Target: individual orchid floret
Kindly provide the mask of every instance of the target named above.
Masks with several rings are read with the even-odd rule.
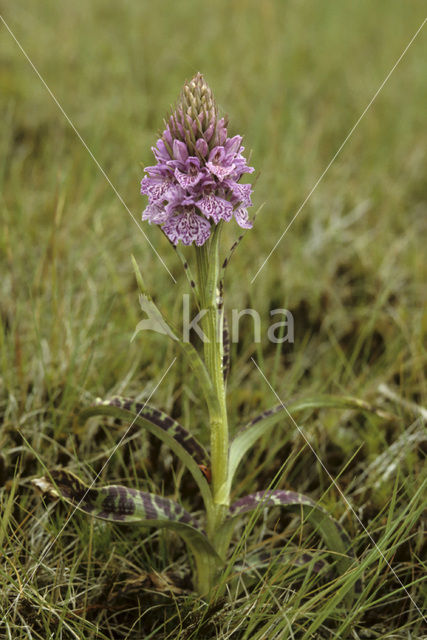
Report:
[[[241,136],[228,137],[226,120],[218,117],[216,104],[211,90],[199,72],[192,80],[184,85],[180,98],[173,112],[165,123],[166,127],[153,150],[157,164],[145,169],[146,174],[141,183],[141,193],[147,196],[149,201],[142,218],[150,223],[159,225],[172,243],[176,245],[181,241],[185,245],[195,244],[201,246],[209,239],[213,227],[222,221],[229,222],[233,217],[241,228],[252,228],[248,215],[247,208],[252,205],[251,198],[252,188],[251,184],[239,184],[244,173],[252,173],[254,169],[248,166],[244,156]]]

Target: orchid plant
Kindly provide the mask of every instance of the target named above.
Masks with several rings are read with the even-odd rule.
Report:
[[[67,469],[53,470],[38,482],[40,487],[94,517],[119,523],[138,523],[148,527],[172,529],[182,537],[194,559],[194,587],[201,596],[208,597],[218,590],[225,567],[231,568],[230,549],[234,530],[244,514],[272,507],[291,509],[310,522],[323,538],[327,549],[335,555],[335,570],[342,574],[354,564],[350,541],[342,526],[311,498],[294,491],[265,489],[231,502],[230,496],[236,473],[248,451],[263,437],[287,418],[282,404],[256,416],[230,439],[227,409],[226,383],[229,366],[229,339],[223,304],[223,279],[228,260],[221,259],[221,232],[223,225],[233,220],[244,230],[252,228],[247,209],[251,204],[252,185],[240,182],[243,176],[254,171],[245,160],[241,136],[228,137],[226,118],[220,118],[212,92],[200,73],[191,80],[185,84],[177,104],[165,123],[165,129],[153,149],[156,164],[145,169],[147,175],[142,179],[141,192],[148,197],[148,205],[142,215],[143,220],[160,227],[182,259],[198,309],[204,311],[201,323],[205,338],[202,354],[189,342],[181,339],[177,328],[159,310],[150,296],[134,260],[142,307],[158,318],[165,333],[183,353],[196,377],[206,404],[210,431],[210,451],[179,423],[161,411],[146,404],[119,397],[98,401],[82,413],[84,419],[94,416],[112,416],[146,430],[169,447],[191,474],[200,492],[205,508],[205,518],[190,514],[178,503],[168,498],[122,486],[89,487]],[[311,407],[334,406],[356,406],[360,409],[369,409],[362,402],[349,398],[334,400],[326,398],[318,401],[304,401],[286,408],[294,414]],[[179,243],[192,247],[192,259],[186,261]],[[319,566],[308,553],[302,557],[314,570]],[[194,278],[189,263],[194,262]],[[353,592],[358,588],[355,579]]]

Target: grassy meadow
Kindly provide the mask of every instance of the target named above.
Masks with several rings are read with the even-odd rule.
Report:
[[[108,177],[110,185],[3,23],[0,41],[0,196],[0,637],[11,640],[172,638],[254,640],[332,638],[405,640],[427,638],[422,616],[427,601],[425,526],[427,429],[426,280],[427,182],[426,178],[427,26],[422,29],[254,281],[254,277],[425,18],[425,2],[388,0],[317,3],[304,0],[133,1],[15,2],[3,6],[3,18]],[[241,464],[234,498],[269,486],[303,492],[324,506],[346,529],[354,543],[364,587],[351,606],[343,598],[354,576],[317,576],[283,558],[241,576],[231,575],[226,597],[212,604],[192,593],[186,549],[174,534],[97,522],[77,512],[66,522],[70,507],[36,493],[31,481],[53,468],[66,467],[90,483],[112,453],[126,426],[95,419],[83,425],[78,413],[97,398],[116,394],[145,399],[171,414],[208,444],[206,410],[194,377],[167,337],[146,332],[130,340],[142,316],[131,259],[133,253],[156,302],[179,323],[188,286],[180,261],[158,229],[143,223],[146,239],[137,227],[145,202],[138,191],[144,165],[153,164],[150,148],[184,81],[200,70],[214,91],[221,111],[229,115],[231,134],[243,133],[255,172],[254,211],[260,209],[254,229],[247,233],[229,265],[225,281],[226,310],[256,308],[262,320],[261,343],[254,343],[251,318],[241,319],[239,344],[233,344],[228,391],[231,432],[280,399],[285,403],[325,394],[354,396],[372,405],[372,413],[346,409],[307,410],[297,416],[304,437],[288,418]],[[113,454],[97,482],[137,487],[200,506],[192,479],[154,438],[133,431]],[[241,568],[273,533],[273,548],[322,549],[318,536],[297,518],[272,510],[234,538]],[[284,307],[293,313],[295,342],[273,345],[267,338],[271,310]],[[239,232],[231,222],[224,233],[224,256]],[[150,246],[147,237],[176,281],[176,285]],[[161,384],[156,387],[175,355],[177,359]],[[353,512],[325,470],[337,481]]]

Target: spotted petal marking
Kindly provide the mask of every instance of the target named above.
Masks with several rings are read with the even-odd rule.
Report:
[[[210,193],[209,195],[206,195],[196,202],[196,205],[207,218],[212,218],[217,225],[220,220],[230,221],[233,214],[233,205],[225,199]]]

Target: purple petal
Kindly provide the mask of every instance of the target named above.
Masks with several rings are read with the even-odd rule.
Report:
[[[212,218],[216,224],[222,219],[226,221],[231,220],[233,212],[233,205],[226,200],[213,194],[205,196],[197,201],[196,205],[207,218]]]
[[[227,154],[236,154],[239,150],[241,146],[242,138],[241,136],[237,135],[232,138],[228,138],[225,143],[224,146],[225,150]]]
[[[163,133],[162,138],[163,142],[168,145],[171,150],[173,146],[173,137],[170,129],[169,126],[168,126]]]
[[[165,199],[166,195],[169,190],[172,182],[168,179],[149,177],[144,177],[141,183],[141,193],[148,196],[151,204],[161,202]]]
[[[171,170],[168,168],[167,163],[159,163],[153,166],[149,166],[145,167],[144,171],[149,174],[150,177],[164,178],[169,177],[170,179],[171,174]]]
[[[234,164],[228,167],[223,166],[215,164],[211,162],[207,162],[206,166],[210,171],[214,175],[222,182],[224,179],[232,174],[234,170]]]
[[[244,208],[239,208],[234,211],[234,214],[236,221],[241,228],[248,229],[252,228],[253,224],[249,219],[247,210]]]
[[[211,224],[218,224],[221,220],[228,221],[234,216],[239,225],[244,228],[251,228],[246,208],[252,205],[251,198],[252,188],[249,184],[239,185],[241,175],[254,171],[247,164],[243,153],[242,138],[239,134],[228,138],[226,118],[217,118],[215,103],[208,90],[207,98],[209,107],[203,108],[203,96],[196,91],[198,84],[188,84],[188,91],[195,91],[194,100],[188,94],[180,100],[173,114],[168,117],[165,128],[153,151],[157,162],[156,166],[146,168],[146,175],[141,184],[141,193],[148,196],[149,204],[143,215],[143,220],[162,225],[173,242],[188,244],[203,244],[210,235]]]
[[[227,130],[224,117],[223,119],[222,117],[218,122],[217,124],[217,128],[216,132],[217,140],[219,145],[223,145],[227,138]]]
[[[207,144],[205,140],[203,138],[199,138],[196,142],[196,148],[199,153],[202,157],[206,157],[208,153],[209,149]]]
[[[210,223],[205,219],[195,213],[194,208],[193,210],[176,215],[169,219],[163,226],[163,230],[173,244],[177,245],[180,239],[184,245],[190,245],[194,243],[198,246],[203,245],[210,236]]]
[[[215,130],[215,124],[213,121],[207,128],[205,132],[204,131],[204,136],[205,140],[209,143],[211,141],[213,134]]]
[[[239,184],[232,180],[226,180],[225,183],[232,193],[233,198],[236,202],[234,203],[238,202],[244,207],[252,206],[251,195],[252,189],[252,185],[248,184]]]
[[[255,168],[247,166],[246,159],[240,154],[234,158],[235,172],[232,177],[236,180],[240,179],[241,175],[245,173],[252,173]]]
[[[196,185],[204,175],[200,172],[194,175],[188,174],[183,173],[177,168],[174,173],[175,176],[178,182],[183,189],[187,189],[192,187]]]
[[[161,138],[157,142],[156,147],[152,147],[152,150],[155,157],[158,162],[165,162],[170,159],[170,155],[164,142]]]
[[[147,220],[151,224],[162,224],[168,220],[169,215],[165,208],[159,206],[155,204],[149,204],[144,211],[142,215],[142,220]]]
[[[173,145],[173,155],[175,160],[177,160],[184,165],[189,155],[187,147],[185,143],[181,141],[177,140],[174,140]]]
[[[216,146],[210,151],[208,160],[213,163],[217,164],[221,164],[223,161],[225,157],[225,151],[223,146]]]

